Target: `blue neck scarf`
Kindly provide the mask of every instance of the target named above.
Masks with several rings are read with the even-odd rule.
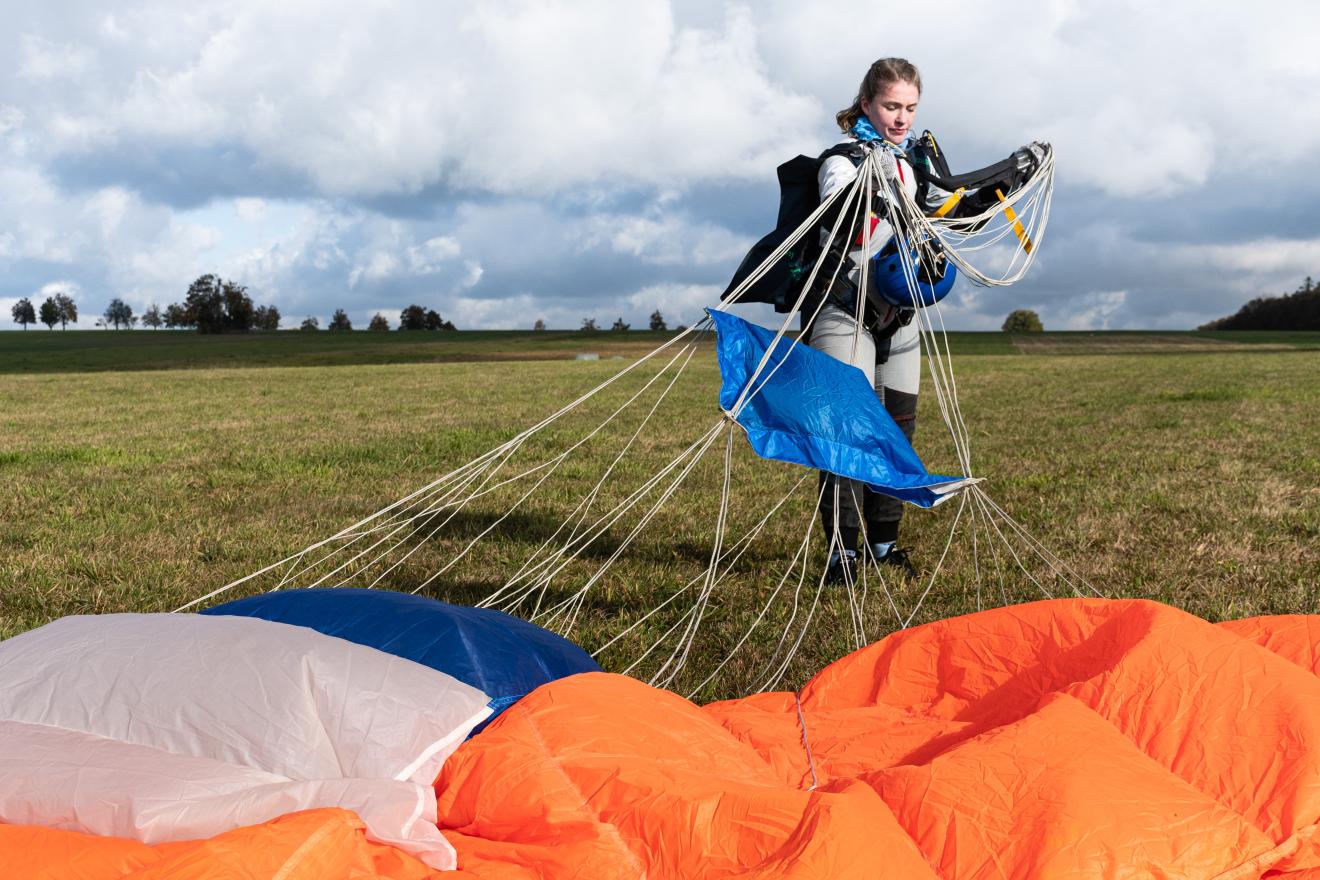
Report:
[[[850,132],[860,141],[865,141],[882,140],[882,136],[878,133],[869,119],[864,113],[858,117]]]
[[[886,141],[878,132],[865,114],[860,114],[850,133],[859,140],[864,142],[875,141],[881,141],[891,147],[895,146]],[[907,142],[911,140],[911,134],[909,136],[900,147],[906,146]]]

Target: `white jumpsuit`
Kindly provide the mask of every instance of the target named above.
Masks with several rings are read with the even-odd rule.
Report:
[[[890,338],[877,344],[868,330],[859,326],[852,312],[827,299],[812,325],[809,341],[810,346],[861,369],[900,428],[910,441],[915,424],[916,395],[919,389],[921,356],[918,327],[916,319],[899,328]],[[863,484],[822,472],[821,521],[829,543],[838,523],[842,550],[856,550],[862,535],[872,544],[896,542],[903,509],[901,501],[866,490]],[[819,169],[818,180],[821,200],[853,182],[859,170],[847,155],[828,156]],[[857,242],[849,254],[854,266],[848,278],[858,290],[860,267],[892,238],[892,229],[887,220],[871,215],[872,232],[868,248]],[[909,161],[899,158],[897,164],[902,183],[909,194],[916,196],[917,182]]]

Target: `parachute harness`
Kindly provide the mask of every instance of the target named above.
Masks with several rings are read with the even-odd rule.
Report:
[[[785,363],[771,357],[813,289],[830,289],[845,270],[846,260],[827,265],[823,254],[805,274],[794,303],[737,399],[663,464],[636,483],[628,483],[629,465],[650,442],[648,426],[665,417],[664,408],[702,346],[708,344],[712,321],[706,317],[518,434],[465,464],[321,541],[185,604],[182,612],[243,585],[269,590],[321,586],[408,587],[414,592],[432,589],[469,555],[494,552],[489,538],[516,513],[528,507],[589,448],[608,443],[615,452],[596,478],[569,479],[577,500],[565,517],[479,605],[517,613],[536,623],[569,636],[612,565],[633,548],[713,451],[719,448],[718,504],[711,517],[706,567],[653,606],[619,618],[618,629],[591,653],[623,659],[611,666],[696,696],[719,677],[759,629],[774,620],[773,648],[754,671],[750,691],[773,689],[785,678],[829,592],[813,539],[824,483],[808,507],[801,495],[813,473],[805,470],[752,522],[732,516],[735,420]],[[1049,150],[1025,182],[973,217],[952,217],[952,204],[929,218],[900,182],[897,149],[881,142],[868,148],[854,181],[833,193],[713,311],[725,311],[807,235],[820,235],[822,219],[834,212],[828,241],[861,229],[861,252],[871,256],[884,241],[868,221],[874,199],[883,205],[908,285],[915,291],[921,252],[936,248],[976,285],[999,286],[1021,279],[1040,248],[1049,214],[1054,164]],[[1054,581],[1077,594],[1098,594],[988,496],[972,468],[969,432],[962,415],[939,302],[915,311],[933,390],[963,476],[940,499],[960,498],[939,562],[915,599],[900,599],[875,563],[859,567],[859,578],[845,589],[853,645],[861,647],[873,640],[875,624],[867,618],[871,584],[877,583],[894,626],[915,623],[964,522],[974,560],[977,609],[983,605],[982,567],[991,566],[1006,604],[1005,575],[1015,565],[1046,598]],[[805,507],[795,548],[769,593],[725,590],[729,573],[745,558],[774,518]],[[743,629],[709,669],[688,670],[707,618],[741,599],[754,601]],[[572,418],[591,419],[590,405],[622,389],[622,401],[547,458],[536,450],[552,432],[564,435]],[[468,539],[457,529],[466,510],[483,503],[496,505],[498,514]],[[447,539],[454,548],[448,558],[434,562],[425,549],[436,539]],[[866,296],[855,302],[854,346],[860,343]],[[859,292],[868,289],[870,259],[858,265]],[[817,781],[799,701],[799,714],[814,786]],[[824,557],[840,550],[837,528]],[[826,301],[822,297],[804,320],[813,321]],[[1048,570],[1038,578],[1028,563]]]

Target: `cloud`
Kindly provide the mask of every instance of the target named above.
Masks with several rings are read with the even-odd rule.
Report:
[[[816,153],[836,137],[831,114],[851,100],[865,66],[878,55],[905,54],[922,65],[925,87],[917,124],[935,129],[958,170],[988,164],[1033,137],[1052,139],[1059,155],[1054,217],[1037,267],[1013,289],[959,288],[943,310],[951,326],[994,329],[1013,306],[1036,307],[1052,326],[1189,326],[1232,311],[1248,297],[1290,289],[1318,267],[1320,184],[1311,180],[1320,150],[1320,58],[1309,43],[1320,26],[1320,8],[1302,0],[1282,0],[1265,15],[1252,7],[1022,0],[1011,9],[951,0],[937,11],[902,5],[868,17],[836,3],[771,0],[758,4],[641,0],[626,7],[602,0],[337,4],[130,0],[114,6],[71,0],[16,9],[0,39],[10,77],[0,77],[0,296],[10,300],[55,278],[73,279],[92,298],[122,297],[135,307],[178,300],[193,277],[214,271],[248,285],[258,301],[326,315],[341,306],[355,316],[420,301],[467,326],[496,326],[537,312],[554,325],[612,312],[639,327],[659,302],[688,324],[720,289],[751,241],[774,225],[776,165],[799,152]]]
[[[235,3],[217,20],[214,7],[178,10],[177,21],[162,21],[162,14],[117,16],[100,41],[140,43],[149,50],[137,66],[111,70],[107,84],[86,94],[64,93],[56,113],[40,125],[53,153],[228,144],[292,175],[307,177],[321,194],[362,196],[419,192],[436,183],[474,191],[552,193],[571,187],[613,187],[621,183],[671,187],[729,174],[756,175],[777,155],[761,132],[771,128],[808,133],[817,104],[771,81],[758,51],[751,12],[735,6],[712,31],[680,27],[666,3],[648,0],[630,5],[626,23],[607,0],[531,3],[407,3],[394,6]],[[29,35],[23,44],[42,72],[75,67],[65,56],[91,61],[93,49],[64,50]],[[189,56],[158,45],[146,31],[172,30],[197,47]]]
[[[21,37],[18,64],[18,76],[29,80],[68,79],[79,80],[94,67],[94,55],[88,48],[73,44],[57,44],[32,34],[26,34]]]

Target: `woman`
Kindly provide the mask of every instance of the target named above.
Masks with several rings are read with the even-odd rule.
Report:
[[[918,139],[912,135],[912,124],[922,94],[919,70],[904,58],[883,58],[871,65],[852,105],[835,116],[847,140],[826,152],[817,172],[821,201],[856,179],[863,141],[882,141],[900,149],[896,164],[902,187],[926,210],[948,216],[972,216],[993,202],[996,187],[1008,192],[1032,173],[1043,154],[1035,143],[986,171],[1002,169],[1007,178],[961,195],[942,208],[947,193],[931,182],[932,174],[948,178],[947,165],[929,133]],[[869,220],[872,230],[865,249],[860,228],[849,229],[844,240],[831,243],[828,228],[822,230],[822,246],[837,259],[848,259],[829,289],[807,305],[804,315],[816,314],[806,329],[810,346],[863,370],[891,416],[910,442],[914,433],[921,360],[918,326],[912,310],[864,301],[858,309],[860,266],[883,249],[892,237],[892,229],[873,204]],[[860,561],[859,547],[879,564],[891,566],[910,578],[918,574],[906,551],[897,544],[903,509],[901,501],[867,490],[862,483],[821,472],[820,514],[831,554],[827,583],[852,583]]]
[[[910,441],[913,434],[920,373],[920,356],[917,327],[910,319],[880,343],[871,332],[857,325],[855,299],[859,268],[850,272],[850,290],[843,292],[838,282],[810,326],[810,346],[864,370],[891,416]],[[913,577],[916,572],[905,551],[897,545],[903,503],[866,489],[862,483],[822,472],[820,511],[828,545],[833,547],[836,528],[839,542],[832,555],[826,581],[834,584],[853,581],[863,529],[872,558]],[[868,70],[853,104],[835,117],[850,142],[878,137],[899,147],[909,145],[911,127],[922,92],[918,69],[905,59],[887,58],[876,61]],[[858,171],[851,156],[830,154],[821,164],[818,175],[821,200],[853,182]],[[848,255],[856,267],[886,243],[893,233],[885,220],[873,217],[870,254],[856,248]],[[904,187],[915,197],[917,180],[907,160],[900,158],[898,164]],[[889,315],[891,329],[903,316]]]

